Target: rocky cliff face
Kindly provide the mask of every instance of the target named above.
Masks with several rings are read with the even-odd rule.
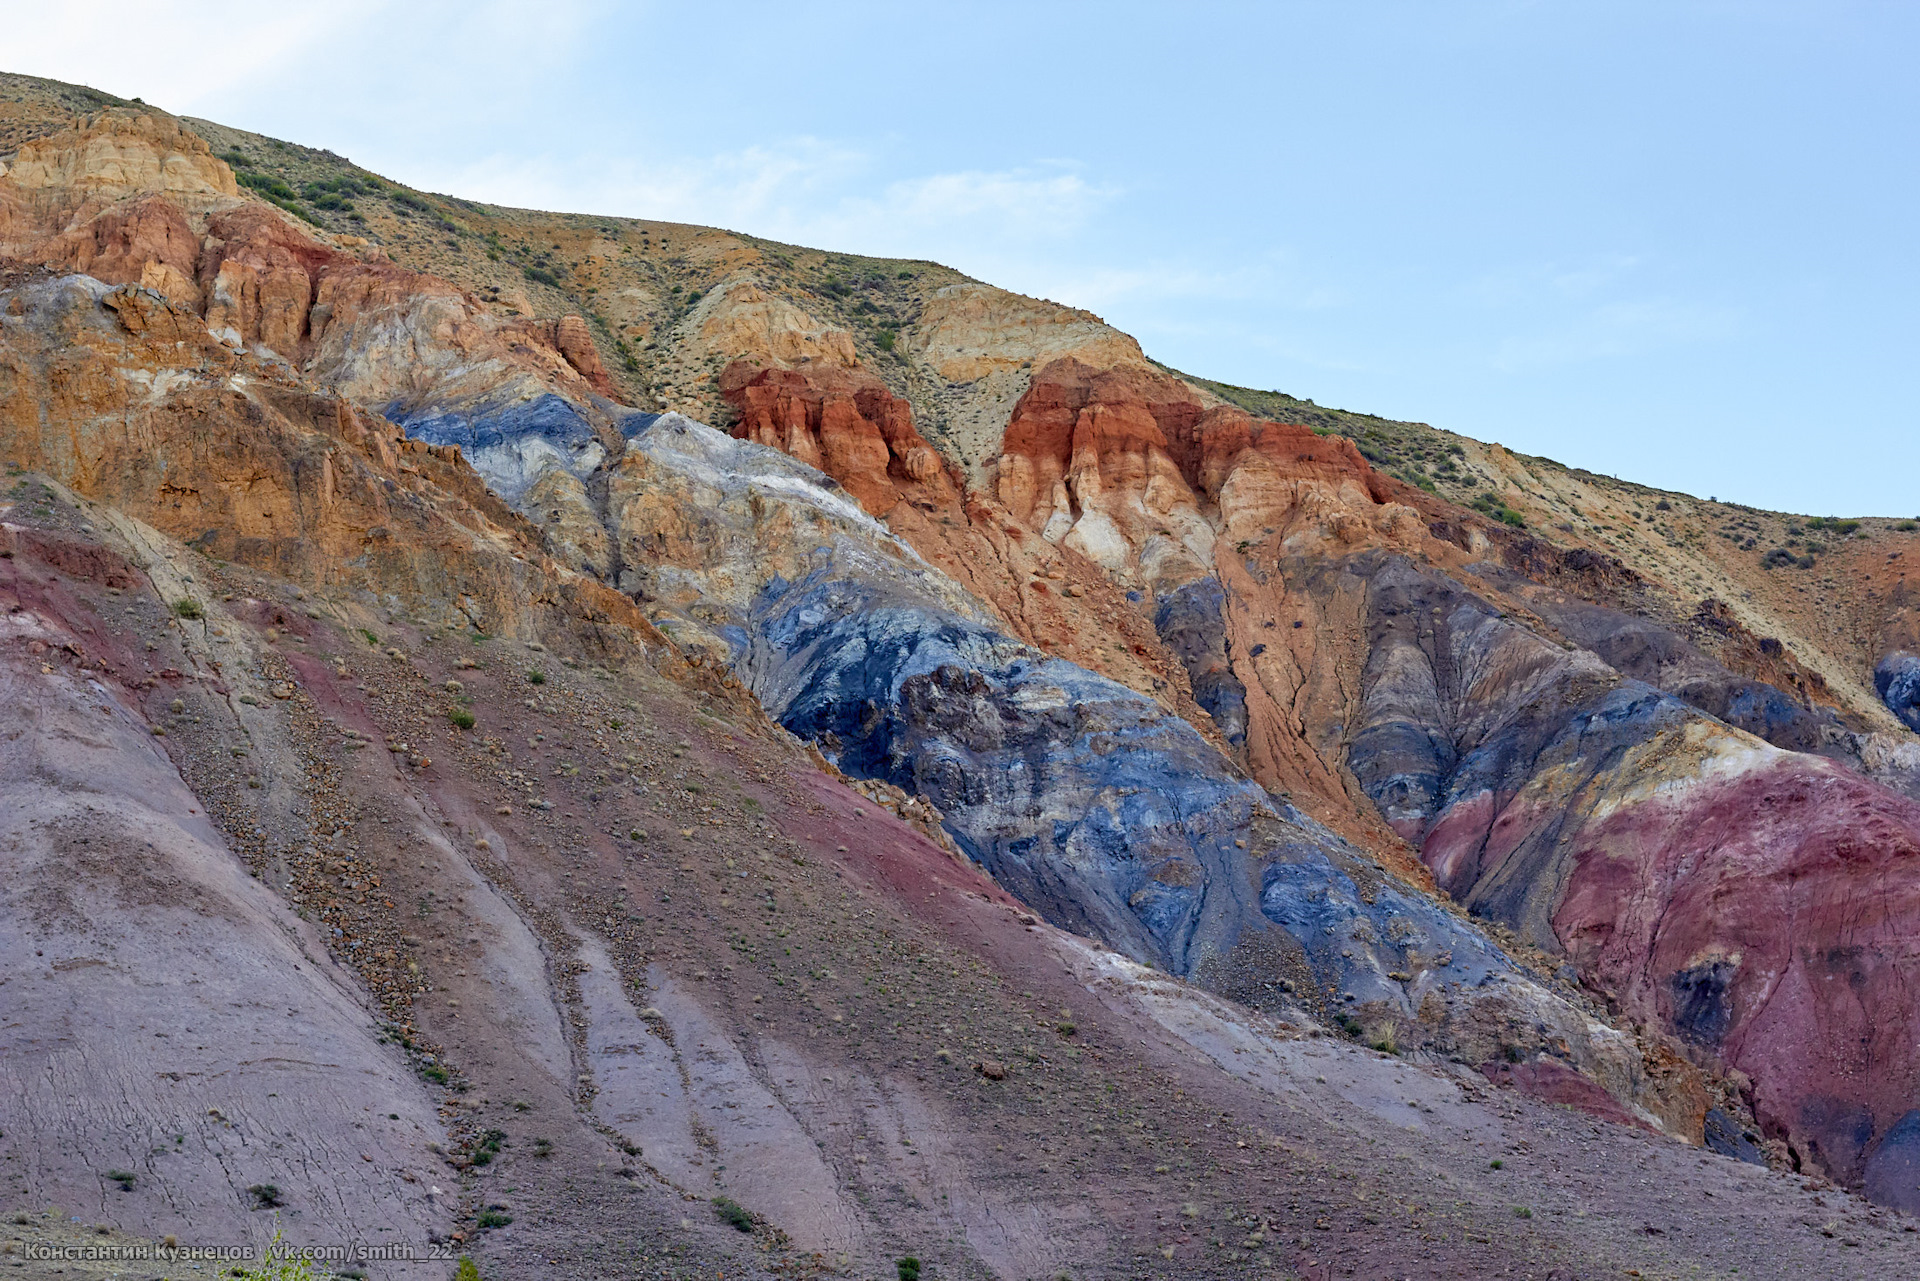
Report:
[[[583,619],[609,615],[645,629],[644,619],[627,599],[546,559],[537,534],[482,485],[456,452],[407,439],[385,420],[283,379],[273,363],[233,353],[210,334],[203,322],[154,294],[85,277],[32,274],[11,281],[7,316],[0,324],[0,390],[10,458],[47,471],[89,498],[105,502],[213,556],[261,565],[319,587],[402,598],[431,594],[454,618],[490,632],[528,629],[531,598],[565,603]]]
[[[1660,867],[1694,866],[1704,856],[1670,827],[1653,840],[1629,817],[1662,780],[1699,794],[1699,813],[1737,807],[1747,771],[1717,765],[1743,736],[1794,805],[1820,805],[1836,830],[1888,832],[1895,851],[1911,842],[1910,802],[1882,786],[1905,781],[1826,703],[1827,683],[1772,643],[1757,643],[1719,602],[1703,602],[1682,625],[1661,624],[1647,584],[1616,560],[1554,550],[1376,474],[1351,443],[1209,404],[1171,377],[1126,366],[1100,372],[1069,360],[1040,370],[1010,417],[1000,456],[988,468],[1003,517],[1090,563],[1143,600],[1213,727],[1270,789],[1309,788],[1331,807],[1364,798],[1457,900],[1571,961],[1613,1008],[1674,1038],[1676,1051],[1765,1080],[1749,1097],[1762,1125],[1800,1161],[1886,1192],[1910,1161],[1904,1071],[1877,1079],[1845,1019],[1860,990],[1905,981],[1897,954],[1850,952],[1849,890],[1808,872],[1827,857],[1821,837],[1760,836],[1713,881],[1714,893],[1796,921],[1797,934],[1734,995],[1739,929],[1719,906],[1687,935],[1633,925],[1619,895],[1630,884],[1668,925],[1695,910],[1696,885]],[[898,697],[920,716],[979,722],[992,682],[955,673]],[[1847,986],[1791,978],[1793,948],[1857,957]],[[931,793],[940,783],[899,773],[896,762],[869,755],[856,766]],[[1000,873],[1031,902],[1045,902],[1046,890],[1024,869]],[[1897,1038],[1909,1013],[1890,1001],[1870,1019]],[[1078,927],[1122,937],[1117,919],[1060,915]],[[1235,882],[1226,867],[1183,872],[1201,887]],[[1900,699],[1898,659],[1881,666],[1881,687]],[[890,496],[899,493],[871,467],[859,483]],[[1845,787],[1785,785],[1800,776],[1847,780]],[[1777,980],[1812,995],[1774,1003]],[[1612,843],[1628,829],[1640,834],[1632,857]],[[1729,656],[1752,674],[1734,672],[1706,651]]]
[[[402,820],[462,890],[473,974],[396,922],[360,864],[318,852],[335,828],[312,795],[285,834],[249,806],[293,803],[257,773],[202,845],[274,833],[256,874],[333,932],[318,940],[409,1042],[456,1046],[500,1100],[532,1080],[553,1116],[594,1115],[676,1190],[756,1198],[804,1248],[878,1260],[893,1247],[846,1182],[854,1153],[829,1152],[838,1035],[905,1022],[890,1006],[823,1022],[858,914],[948,899],[1038,917],[1263,1013],[1284,1037],[1325,1029],[1615,1119],[1838,1178],[1892,1205],[1914,1204],[1907,956],[1920,745],[1900,722],[1914,700],[1901,557],[1821,524],[1821,555],[1871,580],[1866,640],[1809,642],[1808,610],[1731,530],[1709,541],[1707,506],[1649,496],[1409,425],[1359,419],[1173,375],[1095,317],[913,265],[877,265],[664,224],[559,219],[413,195],[312,152],[274,193],[259,139],[117,106],[37,131],[0,180],[0,453],[71,494],[74,540],[84,503],[191,553],[237,597],[193,671],[299,777],[315,738],[378,724],[395,760],[354,794],[412,796]],[[756,779],[805,775],[797,791],[755,794],[836,881],[759,862],[776,827],[743,801],[713,813],[711,774],[667,773],[717,723]],[[913,1220],[1002,1274],[1067,1248],[992,1199],[986,1165],[951,1216]],[[1005,1081],[1015,1030],[963,1031],[967,994],[926,977],[948,1022],[923,1028],[982,1084]],[[764,998],[805,1029],[785,1038],[693,984],[729,983],[738,957],[766,967]],[[955,1061],[932,1040],[859,1081],[904,1119],[946,1106],[888,1076]],[[790,895],[810,907],[780,928],[820,931],[803,980],[767,929]],[[306,691],[318,720],[256,725],[253,688]],[[438,722],[483,687],[500,730],[483,745]],[[138,651],[115,661],[135,717],[164,724]],[[1160,998],[1117,958],[1094,966],[1122,989],[1130,1029]],[[305,619],[328,628],[325,660],[264,649]],[[430,908],[447,887],[414,879],[397,838],[382,873]],[[1182,996],[1183,1050],[1235,1041]],[[481,1011],[423,1009],[425,962]],[[399,1194],[394,1223],[446,1226],[454,1210]],[[642,698],[674,707],[675,729],[632,733]],[[972,906],[928,929],[984,947]],[[180,786],[204,801],[220,778],[183,754]],[[470,635],[475,667],[409,653]],[[741,1172],[791,1162],[802,1194]],[[466,1167],[459,1216],[477,1215],[481,1163]],[[501,1054],[476,1026],[514,1029],[525,1047]],[[685,1074],[685,1053],[725,1067],[710,1084]],[[47,1187],[107,1158],[79,1148]],[[993,1134],[992,1108],[951,1123]],[[738,1107],[779,1119],[733,1129]]]
[[[1506,921],[1542,947],[1565,951],[1614,1006],[1672,1031],[1755,1079],[1759,1118],[1799,1152],[1852,1180],[1870,1176],[1865,1154],[1875,1137],[1898,1133],[1907,1113],[1906,1070],[1849,1022],[1875,985],[1905,982],[1898,948],[1855,944],[1865,936],[1904,928],[1857,903],[1859,883],[1840,870],[1870,846],[1885,865],[1851,864],[1877,886],[1903,880],[1916,829],[1914,803],[1827,759],[1778,749],[1649,684],[1623,677],[1586,650],[1561,651],[1437,576],[1399,560],[1368,566],[1371,633],[1363,716],[1348,759],[1374,802],[1419,850],[1441,886],[1476,912]],[[1867,998],[1874,1035],[1899,1036],[1909,1013],[1900,1002]],[[1876,1146],[1882,1160],[1901,1165],[1911,1159],[1896,1138]],[[1756,720],[1788,738],[1800,732],[1792,717]],[[1758,706],[1789,701],[1774,689]]]
[[[1383,870],[1358,850],[1246,779],[1189,724],[1138,693],[1004,634],[993,614],[812,472],[765,448],[669,415],[637,433],[608,481],[623,563],[637,567],[622,588],[669,610],[668,634],[722,655],[771,715],[854,777],[882,781],[930,804],[961,851],[1051,920],[1177,974],[1199,976],[1273,1009],[1307,1006],[1365,1027],[1382,1043],[1434,1046],[1477,1062],[1554,1047],[1637,1105],[1685,1126],[1695,1097],[1651,1080],[1621,1039],[1521,972],[1463,920],[1418,903],[1410,888],[1379,900]]]
[[[1151,987],[1110,953],[1033,953],[1038,930],[987,877],[924,837],[943,816],[914,800],[884,820],[805,762],[757,712],[775,708],[857,770],[867,756],[921,767],[901,780],[952,804],[944,826],[1049,914],[1077,919],[1165,966],[1194,968],[1278,1014],[1240,1048],[1283,1057],[1323,1004],[1356,1027],[1476,1060],[1543,1048],[1633,1100],[1644,1124],[1685,1125],[1690,1098],[1632,1045],[1523,973],[1485,935],[1244,780],[1188,725],[1143,697],[997,633],[993,615],[825,481],[785,455],[667,415],[634,430],[606,487],[635,594],[654,604],[679,646],[540,553],[535,532],[483,491],[456,452],[407,440],[346,403],[289,385],[283,363],[231,352],[164,298],[35,272],[8,282],[9,404],[36,403],[67,427],[59,441],[10,418],[4,444],[16,468],[0,516],[5,675],[35,715],[13,727],[9,931],[39,1031],[14,1048],[21,1098],[53,1081],[87,1099],[131,1100],[137,1126],[193,1145],[128,1151],[125,1117],[47,1135],[20,1187],[142,1234],[247,1232],[278,1204],[301,1211],[292,1239],[437,1237],[500,1268],[585,1276],[671,1248],[734,1272],[830,1254],[878,1267],[905,1233],[946,1264],[1016,1277],[1036,1258],[1107,1260],[1110,1215],[1071,1230],[1004,1141],[1003,1081],[1065,1089],[1060,1110],[1018,1103],[1028,1132],[1103,1136],[1118,1129],[1104,1072],[1161,1063],[1184,1084],[1152,1124],[1209,1136],[1224,1046],[1251,1033],[1177,989]],[[1410,1094],[1372,1053],[1337,1049],[1314,1073],[1331,1093],[1300,1118]],[[193,1039],[191,1051],[102,1060],[77,1009]],[[865,1071],[887,989],[903,983],[940,1023]],[[680,1224],[686,1196],[729,1197],[760,1217],[749,1256],[722,1225]],[[1021,1028],[1001,1018],[1000,984],[1036,995],[1060,1048],[1020,1052]],[[123,1006],[134,970],[171,991],[225,991],[206,967],[259,980],[224,999]],[[952,1211],[872,1214],[867,1179],[874,1165]],[[161,388],[133,420],[165,485],[152,489],[122,454],[129,388]],[[86,800],[132,786],[149,815],[136,838]],[[105,381],[30,382],[53,340]],[[87,923],[100,895],[151,924],[103,938]],[[797,946],[818,968],[798,1002],[775,961]],[[914,1082],[928,1063],[981,1091],[977,1105]],[[885,972],[857,961],[903,928],[915,931]],[[877,1138],[845,1147],[848,1090]],[[1155,1177],[1145,1167],[1101,1182],[1134,1201]],[[908,696],[881,721],[859,719],[898,681]],[[1007,975],[981,991],[959,978],[988,958]],[[715,645],[759,696],[702,661]],[[120,385],[117,416],[89,417],[104,389]],[[1095,809],[1065,841],[1057,829],[1085,798]],[[1227,937],[1241,942],[1231,965],[1204,963]],[[730,776],[752,795],[703,801]],[[893,902],[939,916],[908,925]],[[1257,895],[1228,891],[1257,867]],[[493,565],[491,591],[462,590]],[[523,1242],[500,1219],[541,1228]],[[183,1065],[219,1084],[181,1084]]]
[[[869,374],[826,366],[805,372],[778,368],[758,368],[745,361],[730,365],[722,378],[722,390],[740,414],[735,434],[785,452],[834,477],[874,515],[884,517],[909,491],[937,509],[954,507],[959,495],[939,454],[914,430],[911,406]]]

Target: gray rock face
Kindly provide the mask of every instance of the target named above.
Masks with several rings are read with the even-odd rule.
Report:
[[[1234,674],[1229,655],[1224,614],[1225,596],[1218,579],[1209,577],[1185,585],[1159,598],[1154,617],[1157,633],[1180,658],[1188,673],[1195,701],[1210,714],[1229,743],[1238,746],[1245,742],[1247,725],[1245,684]]]
[[[517,502],[549,467],[559,466],[583,481],[606,460],[607,451],[588,416],[566,399],[550,393],[525,402],[499,405],[482,404],[453,411],[439,409],[409,414],[398,404],[386,407],[385,414],[411,436],[434,445],[457,445],[492,488],[509,502]]]
[[[1442,1050],[1473,1060],[1552,1049],[1631,1098],[1639,1063],[1626,1042],[1519,972],[1478,928],[1395,882],[1360,851],[1248,779],[1188,723],[1128,688],[1000,633],[989,610],[929,565],[823,476],[789,456],[669,414],[643,425],[585,483],[601,494],[623,590],[649,605],[657,623],[683,643],[724,656],[773,717],[852,775],[886,780],[937,805],[956,844],[1050,922],[1097,938],[1130,956],[1273,1009],[1304,1005],[1369,1038]],[[1218,585],[1199,583],[1168,599],[1160,624],[1201,674],[1226,667]],[[1239,731],[1237,681],[1206,686],[1223,728]],[[493,448],[522,447],[507,432]]]
[[[1663,623],[1583,600],[1560,590],[1537,586],[1505,567],[1483,563],[1475,566],[1475,572],[1526,599],[1530,607],[1567,639],[1593,653],[1621,675],[1658,688],[1705,713],[1785,749],[1817,753],[1857,764],[1857,753],[1842,722],[1833,709],[1808,701],[1765,681],[1741,675],[1702,653],[1690,639]],[[1690,623],[1695,636],[1727,631],[1727,622],[1704,605]],[[1783,653],[1778,640],[1761,639],[1762,652]]]
[[[1041,653],[977,623],[843,577],[829,559],[802,583],[771,582],[739,628],[739,669],[784,727],[819,744],[847,773],[891,782],[938,805],[957,844],[1051,923],[1100,939],[1123,953],[1261,1005],[1304,1003],[1371,1041],[1429,1048],[1475,1061],[1557,1045],[1590,1068],[1601,1059],[1598,1032],[1584,1017],[1525,978],[1478,928],[1394,881],[1359,850],[1243,777],[1193,727],[1122,685]]]
[[[1920,1209],[1920,1108],[1905,1114],[1882,1136],[1865,1163],[1863,1190],[1869,1198],[1880,1204],[1895,1206],[1911,1214]]]
[[[1228,951],[1258,910],[1239,875],[1246,857],[1235,846],[1257,818],[1287,825],[1290,821],[1261,788],[1236,774],[1193,728],[1127,688],[970,622],[923,608],[871,603],[858,584],[824,574],[779,592],[755,621],[755,633],[779,658],[774,681],[754,671],[752,683],[773,696],[767,706],[789,729],[822,744],[847,773],[889,781],[927,798],[942,810],[955,840],[1004,884],[1058,924],[1101,938],[1134,957],[1185,974],[1207,954]],[[1324,837],[1300,827],[1295,839],[1311,844]]]
[[[1874,674],[1875,689],[1882,702],[1909,728],[1920,730],[1920,657],[1903,651],[1893,651],[1883,656],[1876,666]]]
[[[1512,963],[1492,942],[1428,900],[1391,883],[1375,880],[1365,888],[1320,850],[1296,851],[1293,861],[1272,861],[1262,870],[1260,904],[1264,915],[1299,940],[1318,969],[1346,969],[1342,998],[1353,1002],[1397,1001],[1405,997],[1400,981],[1386,977],[1393,972],[1433,971],[1433,984],[1477,989],[1517,975]],[[1369,964],[1350,963],[1361,952]]]

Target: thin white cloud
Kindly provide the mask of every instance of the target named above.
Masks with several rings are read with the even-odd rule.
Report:
[[[1020,256],[1040,246],[1055,246],[1081,232],[1118,194],[1117,189],[1093,183],[1065,167],[936,173],[886,180],[877,177],[878,162],[868,152],[829,140],[798,138],[692,161],[668,155],[651,161],[499,156],[414,177],[419,184],[501,204],[715,225],[791,242],[875,255],[955,260]]]
[[[897,252],[906,236],[935,234],[947,239],[957,231],[1001,242],[1052,241],[1078,233],[1098,210],[1119,194],[1116,188],[1090,184],[1076,172],[1015,169],[996,172],[978,170],[927,175],[889,182],[878,195],[848,197],[821,218],[823,224],[893,242]]]
[[[1743,330],[1745,317],[1740,309],[1665,298],[1612,302],[1572,316],[1559,315],[1551,331],[1505,338],[1491,352],[1490,365],[1505,373],[1634,355],[1651,351],[1733,339]]]
[[[1738,309],[1677,295],[1666,282],[1647,279],[1654,266],[1645,255],[1624,252],[1599,253],[1571,265],[1551,262],[1508,266],[1473,278],[1458,293],[1463,304],[1481,311],[1511,316],[1500,326],[1512,331],[1482,347],[1485,364],[1507,374],[1630,356],[1666,349],[1725,340],[1743,331],[1746,316]]]
[[[766,220],[790,221],[804,216],[803,209],[857,177],[869,164],[863,153],[816,139],[798,137],[777,146],[756,146],[695,161],[669,156],[644,161],[628,158],[496,155],[474,162],[415,174],[416,184],[498,204],[724,226],[770,235]]]
[[[208,0],[165,0],[113,5],[109,16],[96,6],[0,0],[0,24],[6,31],[6,69],[93,86],[164,107],[317,145],[333,141],[311,135],[356,119],[372,133],[466,128],[477,133],[535,99],[551,104],[552,82],[584,48],[611,0],[411,0],[331,0],[325,4],[252,5]]]
[[[1287,255],[1271,254],[1227,270],[1195,266],[1180,259],[1162,260],[1122,268],[1098,266],[1085,270],[1066,269],[1052,286],[1087,308],[1171,302],[1258,302],[1272,310],[1282,312],[1322,312],[1343,306],[1349,301],[1344,291],[1310,279]]]
[[[237,91],[270,84],[307,50],[376,19],[384,5],[377,0],[340,0],[325,6],[250,6],[155,0],[151,3],[118,6],[108,21],[96,6],[15,2],[0,5],[0,20],[7,32],[7,70],[92,86],[118,95],[137,96],[185,113]]]
[[[1549,272],[1546,279],[1554,290],[1565,297],[1576,298],[1589,297],[1622,280],[1640,266],[1643,260],[1638,255],[1612,254],[1600,257],[1585,265],[1567,270]]]

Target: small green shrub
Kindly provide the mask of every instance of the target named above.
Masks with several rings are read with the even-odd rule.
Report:
[[[355,629],[368,645],[377,647],[380,643],[377,637],[371,630],[364,628]]]
[[[454,1281],[482,1281],[481,1275],[474,1261],[468,1256],[463,1256],[460,1260],[456,1270]]]
[[[250,1186],[246,1191],[255,1198],[255,1208],[277,1208],[284,1204],[281,1191],[275,1184],[261,1183]]]
[[[106,1177],[120,1184],[123,1191],[131,1191],[136,1179],[136,1173],[120,1170],[109,1170]]]
[[[754,1225],[753,1216],[744,1208],[730,1198],[721,1196],[713,1198],[712,1205],[717,1217],[740,1232],[752,1232]]]
[[[271,175],[254,171],[236,174],[236,180],[239,184],[257,192],[262,195],[280,201],[289,201],[297,198],[298,192],[281,178]]]
[[[172,611],[178,617],[186,619],[200,619],[204,617],[204,608],[198,601],[191,598],[183,598],[172,603]]]
[[[1898,523],[1895,527],[1899,532],[1912,532],[1916,530],[1920,530],[1920,524],[1912,520],[1907,520]]]
[[[422,1076],[442,1086],[449,1084],[451,1078],[450,1074],[444,1066],[438,1064],[424,1065],[420,1070]]]
[[[491,1209],[487,1209],[480,1212],[476,1219],[476,1225],[482,1230],[503,1227],[513,1222],[512,1216],[502,1211]]]
[[[898,1281],[919,1281],[921,1274],[921,1263],[916,1257],[908,1256],[897,1260],[896,1267]]]
[[[1513,1213],[1516,1218],[1529,1219],[1533,1218],[1533,1213],[1529,1207],[1521,1206],[1514,1206]]]
[[[536,685],[543,685],[546,681],[547,677],[543,670],[536,668],[528,671],[526,675],[526,679],[529,684]]]
[[[448,719],[452,725],[462,730],[472,730],[476,723],[476,719],[472,713],[462,708],[456,708],[448,712]]]
[[[1490,1163],[1490,1168],[1496,1170],[1502,1169],[1504,1165],[1503,1159],[1493,1159]]]

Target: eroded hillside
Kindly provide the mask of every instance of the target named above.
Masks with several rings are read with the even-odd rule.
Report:
[[[1180,377],[1092,315],[1005,293],[936,266],[826,255],[699,227],[503,210],[409,190],[333,156],[43,81],[0,79],[0,433],[9,607],[11,933],[32,1025],[8,1055],[12,1194],[151,1235],[256,1233],[280,1201],[292,1232],[447,1241],[503,1276],[709,1265],[734,1273],[875,1275],[909,1252],[943,1275],[1245,1275],[1248,1266],[1473,1276],[1546,1259],[1569,1276],[1700,1266],[1752,1275],[1900,1271],[1906,1224],[1827,1183],[1908,1208],[1920,1155],[1908,985],[1920,755],[1897,522],[1796,522],[1598,479],[1447,434]],[[34,1139],[53,1089],[126,1100],[122,1113]],[[103,1060],[80,1008],[141,1031]],[[267,985],[225,1000],[207,979],[253,968]],[[138,930],[101,930],[110,900],[145,907]],[[133,976],[194,1000],[139,1002]],[[216,1028],[183,1057],[170,1028]]]

